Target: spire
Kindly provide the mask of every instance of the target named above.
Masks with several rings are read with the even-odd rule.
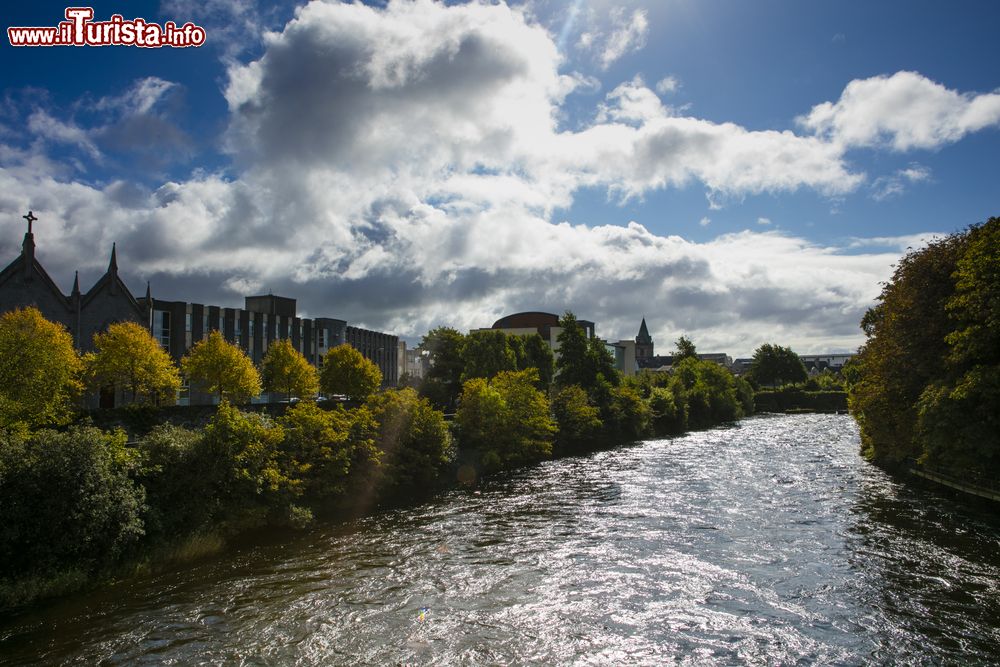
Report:
[[[639,332],[636,338],[636,344],[642,344],[647,345],[652,343],[652,340],[648,331],[647,325],[644,317],[643,316],[641,323]]]
[[[22,246],[23,268],[24,277],[29,279],[32,274],[35,258],[35,245],[33,233],[27,232],[24,237]]]
[[[147,281],[147,288],[146,292],[145,297],[147,304],[151,304],[151,288],[150,283],[151,282]]]
[[[75,272],[74,282],[71,294],[71,296],[79,296],[80,294],[79,282],[78,275],[78,271]]]
[[[118,270],[116,248],[116,244],[113,243],[109,266],[107,274],[110,279],[108,287],[111,294],[118,294],[118,276],[117,278]]]

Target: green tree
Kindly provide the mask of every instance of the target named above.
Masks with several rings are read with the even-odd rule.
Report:
[[[319,382],[316,370],[301,353],[297,351],[288,339],[281,339],[270,345],[262,361],[263,383],[266,391],[284,394],[289,401],[294,396],[310,400],[319,390]]]
[[[375,363],[365,358],[358,350],[347,344],[343,344],[329,350],[324,357],[320,377],[320,386],[325,393],[345,395],[352,401],[364,401],[378,390],[382,381],[382,373]]]
[[[170,356],[146,328],[134,322],[123,322],[110,324],[106,332],[95,334],[93,338],[95,352],[84,356],[88,381],[94,391],[106,387],[112,387],[117,391],[128,392],[131,403],[173,404],[181,386],[181,379],[177,368]]]
[[[635,440],[645,436],[648,432],[651,416],[651,411],[648,405],[634,388],[629,386],[610,387],[609,398],[602,406],[601,412],[605,430],[610,437],[616,440]]]
[[[946,304],[953,330],[947,334],[945,339],[950,348],[943,376],[932,379],[921,395],[917,408],[916,438],[921,443],[923,460],[937,466],[950,468],[957,474],[977,473],[989,479],[1000,478],[1000,218],[993,218],[967,231],[964,247],[953,274],[956,289]]]
[[[260,394],[262,390],[260,376],[252,362],[240,348],[227,342],[218,331],[212,331],[207,338],[195,344],[181,361],[182,370],[189,379],[202,384],[207,392],[217,394],[220,400],[228,400],[238,403],[246,402],[252,397]]]
[[[441,412],[433,408],[428,400],[420,397],[412,388],[398,391],[386,391],[371,397],[367,404],[378,426],[376,445],[382,453],[382,476],[379,490],[385,495],[396,498],[420,496],[437,489],[455,454],[447,425]]]
[[[0,432],[0,552],[0,578],[16,580],[34,576],[42,579],[66,572],[92,573],[116,562],[136,545],[143,534],[144,491],[131,477],[138,464],[136,453],[126,447],[126,436],[122,430],[108,435],[93,427],[72,427],[67,431],[40,430],[29,436]]]
[[[673,372],[683,388],[687,409],[688,427],[703,428],[725,422],[738,420],[744,416],[744,402],[738,389],[736,380],[729,371],[715,363],[688,357],[675,366]]]
[[[447,327],[438,327],[430,331],[423,337],[419,347],[428,353],[429,366],[420,392],[439,408],[450,411],[454,409],[457,398],[462,389],[462,375],[464,368],[462,353],[465,337],[455,329]]]
[[[492,378],[502,371],[512,371],[517,369],[517,358],[514,348],[510,343],[510,337],[502,331],[490,329],[475,331],[465,337],[461,355],[464,365],[462,376],[463,381],[474,378]]]
[[[0,426],[7,427],[20,422],[30,428],[65,422],[72,413],[74,401],[82,389],[80,378],[83,367],[69,334],[61,325],[46,320],[36,308],[30,308],[12,310],[0,316]]]
[[[491,380],[476,378],[465,383],[456,419],[456,426],[462,446],[479,452],[484,472],[490,472],[538,461],[551,455],[553,437],[557,427],[551,417],[548,399],[534,386],[538,379],[537,374],[533,369],[515,372],[503,371]]]
[[[672,387],[652,387],[649,400],[651,426],[655,434],[659,435],[683,433],[687,426],[686,405],[684,399],[684,394],[679,382],[675,382]]]
[[[556,382],[558,386],[563,387],[575,384],[584,389],[593,400],[604,385],[617,386],[620,382],[620,375],[614,366],[614,360],[604,344],[597,338],[588,339],[584,330],[571,312],[567,312],[560,321],[561,330],[557,338],[559,345],[559,357],[556,363]]]
[[[552,402],[552,411],[558,427],[556,443],[560,452],[567,452],[589,449],[601,441],[603,433],[603,423],[600,417],[600,410],[590,404],[587,394],[579,385],[570,385],[558,390]]]
[[[292,406],[279,421],[284,429],[284,440],[281,453],[281,466],[288,476],[301,480],[304,499],[324,509],[334,505],[347,495],[353,478],[364,484],[378,467],[381,455],[369,433],[375,429],[368,423],[372,415],[364,408],[348,411],[342,409],[324,410],[309,401]]]
[[[684,336],[682,336],[676,341],[675,345],[674,366],[686,358],[697,358],[696,348],[693,342]]]
[[[550,346],[539,334],[535,333],[523,338],[523,342],[524,356],[523,361],[518,367],[518,371],[533,367],[537,370],[539,378],[538,388],[547,393],[552,383],[554,372],[554,356]]]
[[[279,450],[285,436],[281,426],[273,422],[266,415],[242,412],[227,401],[223,401],[205,430],[201,441],[198,461],[203,473],[216,484],[211,497],[217,498],[235,519],[254,509],[282,514],[286,513],[293,498],[297,496],[299,484],[281,465]]]
[[[853,361],[850,371],[849,404],[859,425],[863,454],[872,461],[889,468],[902,465],[908,458],[922,455],[922,447],[916,436],[918,401],[929,384],[946,376],[946,360],[950,351],[945,340],[955,325],[947,316],[946,308],[955,291],[954,274],[967,243],[967,233],[950,236],[932,243],[920,250],[911,252],[901,259],[891,279],[884,287],[877,304],[866,313],[861,324],[867,340]]]
[[[754,352],[749,373],[752,379],[760,386],[775,386],[786,384],[804,382],[808,376],[805,367],[797,354],[789,348],[767,343],[758,347]]]

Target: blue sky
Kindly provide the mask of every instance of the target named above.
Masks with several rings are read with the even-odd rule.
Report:
[[[995,215],[1000,141],[1000,50],[995,39],[1000,11],[994,3],[871,2],[839,3],[693,1],[460,3],[409,2],[260,6],[223,0],[94,3],[96,20],[118,13],[160,23],[193,21],[207,29],[208,43],[191,49],[108,47],[13,48],[3,39],[0,120],[0,250],[13,259],[23,232],[20,215],[35,210],[40,258],[66,291],[77,268],[84,282],[99,275],[112,240],[135,292],[150,279],[156,296],[239,306],[245,293],[267,289],[298,298],[304,314],[335,316],[416,339],[431,326],[479,327],[513,310],[574,310],[610,339],[633,337],[644,314],[660,350],[685,333],[703,348],[745,355],[765,341],[791,345],[803,353],[853,349],[862,339],[856,323],[903,250],[934,233],[947,233]],[[66,5],[43,2],[5,9],[4,26],[55,26]]]

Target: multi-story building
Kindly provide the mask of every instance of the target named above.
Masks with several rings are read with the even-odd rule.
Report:
[[[194,344],[206,338],[211,331],[220,331],[226,340],[240,347],[256,365],[261,363],[270,343],[285,338],[317,368],[329,349],[345,343],[350,344],[381,368],[384,386],[394,386],[397,378],[397,336],[350,326],[344,320],[332,318],[301,318],[296,314],[296,299],[273,295],[245,296],[243,309],[153,298],[148,283],[145,297],[135,298],[118,275],[117,252],[113,244],[108,270],[87,293],[81,293],[77,277],[70,295],[64,295],[35,257],[35,244],[31,224],[37,219],[29,213],[29,229],[24,238],[21,255],[0,272],[0,312],[27,306],[37,307],[46,318],[64,325],[71,332],[77,349],[91,351],[93,335],[103,331],[113,322],[134,321],[146,327],[177,362]],[[189,400],[196,402],[208,401],[208,396],[192,395]],[[187,402],[189,398],[182,393],[182,401]]]

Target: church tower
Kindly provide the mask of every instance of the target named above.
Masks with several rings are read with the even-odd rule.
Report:
[[[654,350],[654,343],[648,331],[644,317],[643,317],[638,334],[635,339],[635,353],[637,361],[644,359],[652,358]]]

